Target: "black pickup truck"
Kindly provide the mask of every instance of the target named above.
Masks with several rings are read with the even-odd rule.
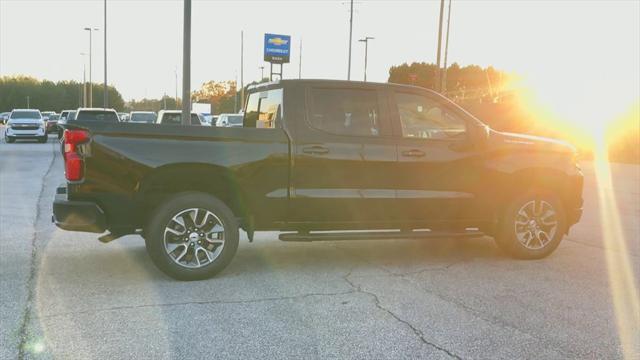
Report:
[[[64,142],[66,185],[59,187],[53,206],[55,225],[65,230],[107,233],[100,238],[104,243],[133,232],[143,236],[151,259],[165,273],[177,279],[190,280],[209,278],[227,266],[238,248],[239,228],[245,229],[251,241],[255,231],[281,231],[280,240],[293,241],[474,236],[490,235],[512,257],[532,259],[548,256],[581,216],[583,179],[574,148],[556,140],[496,132],[443,96],[422,88],[400,85],[318,80],[285,80],[251,87],[244,109],[244,127],[238,128],[122,123],[76,122],[65,129]]]

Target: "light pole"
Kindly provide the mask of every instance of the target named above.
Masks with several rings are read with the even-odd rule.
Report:
[[[264,66],[260,66],[259,68],[261,71],[261,75],[260,82],[262,82],[264,78],[264,68],[265,68]]]
[[[442,33],[444,4],[444,0],[441,0],[439,18],[438,40],[437,45],[437,66],[435,82],[436,91],[441,92],[441,53]]]
[[[98,31],[98,28],[85,27],[84,29],[85,31],[89,31],[89,102],[88,106],[92,108],[92,31]]]
[[[444,59],[444,67],[442,83],[442,93],[445,94],[447,90],[447,68],[448,56],[449,34],[450,27],[451,11],[451,6],[452,0],[449,0],[448,9],[447,21],[446,36],[445,46]]]
[[[243,75],[244,69],[244,42],[243,29],[241,32],[241,52],[240,73],[240,79],[241,99],[240,97],[241,102],[240,106],[243,107],[244,105],[245,92],[244,91],[244,79]],[[236,84],[236,93],[237,91],[237,82]],[[236,97],[237,99],[237,94]]]
[[[352,40],[353,20],[353,0],[350,0],[350,20],[349,37],[348,58],[348,75],[347,80],[350,80],[351,68],[351,64],[352,44]]]
[[[87,106],[86,77],[86,60],[85,58],[87,54],[85,53],[79,53],[82,57],[83,61],[83,78],[82,95],[83,93],[82,99],[83,99],[82,103],[82,107],[86,107]]]
[[[107,0],[104,0],[104,22],[103,26],[104,30],[104,85],[103,104],[103,108],[107,108],[108,104],[108,96],[107,73]]]
[[[363,39],[360,39],[359,42],[364,42],[365,44],[365,49],[364,68],[364,82],[368,81],[367,80],[367,70],[368,50],[368,44],[369,40],[373,40],[375,38],[373,37],[368,37],[368,36]]]
[[[301,79],[302,61],[302,37],[300,40],[299,58],[299,79]]]
[[[183,85],[182,112],[182,125],[190,125],[191,98],[190,100],[190,75],[191,41],[191,0],[184,0],[184,7],[183,14],[184,18],[183,25]]]

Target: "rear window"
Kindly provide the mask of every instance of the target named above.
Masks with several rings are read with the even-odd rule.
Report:
[[[50,115],[49,120],[57,120],[59,119],[59,115],[55,114],[57,115]]]
[[[136,122],[153,123],[156,121],[156,115],[152,113],[133,113],[130,118],[131,123],[132,122]]]
[[[181,125],[182,123],[182,114],[180,113],[165,113],[162,118],[161,124],[176,125]],[[197,114],[191,114],[191,125],[201,125],[199,118]]]
[[[41,118],[41,114],[37,111],[15,111],[11,113],[11,119],[39,119]]]
[[[75,120],[80,121],[90,121],[111,122],[117,122],[119,121],[116,113],[112,111],[81,111]]]
[[[245,114],[243,118],[243,127],[264,128],[274,128],[279,125],[282,117],[282,89],[275,89],[266,91],[253,93],[249,96],[245,110]],[[234,123],[231,116],[230,115],[229,122]]]

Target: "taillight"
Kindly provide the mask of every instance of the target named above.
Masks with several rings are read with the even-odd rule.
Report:
[[[82,157],[77,151],[77,146],[87,142],[90,140],[90,136],[88,132],[83,130],[67,130],[64,131],[64,148],[65,170],[65,176],[68,181],[79,181],[83,179],[84,175],[84,162]]]

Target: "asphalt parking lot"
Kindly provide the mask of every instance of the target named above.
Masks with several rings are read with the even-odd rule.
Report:
[[[551,257],[537,261],[516,261],[502,255],[490,238],[335,242],[323,243],[286,243],[278,241],[275,233],[260,233],[251,245],[243,235],[236,258],[224,272],[214,279],[197,282],[177,282],[163,275],[150,263],[141,237],[129,236],[105,245],[96,241],[96,235],[61,231],[51,224],[51,203],[56,186],[64,181],[62,159],[53,136],[46,145],[29,142],[0,145],[0,359],[27,358],[116,358],[139,359],[188,358],[334,358],[382,359],[424,358],[497,359],[536,358],[617,359],[623,356],[614,307],[614,292],[610,274],[624,264],[610,259],[628,259],[636,291],[640,286],[640,165],[613,164],[611,184],[605,185],[604,193],[613,196],[604,204],[591,163],[585,163],[585,215]],[[608,239],[612,222],[602,213],[611,214],[612,203],[626,247]]]

